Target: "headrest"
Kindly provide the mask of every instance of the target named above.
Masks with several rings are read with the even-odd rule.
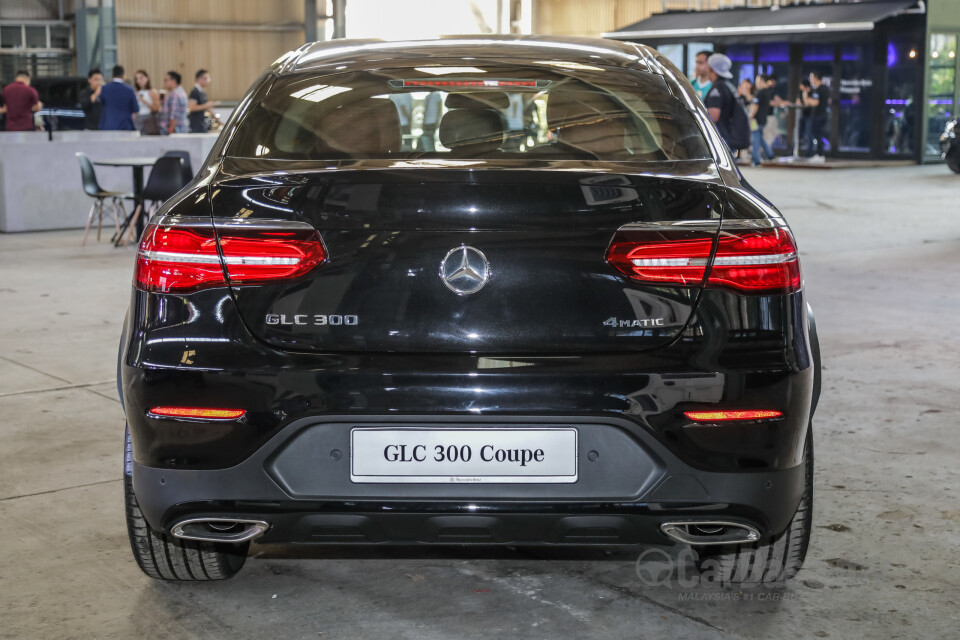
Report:
[[[625,135],[627,114],[606,97],[599,94],[586,92],[550,94],[547,104],[547,115],[550,129],[556,132],[560,142],[578,147],[593,154],[610,159],[627,154]]]
[[[323,118],[317,140],[317,150],[320,154],[329,153],[353,155],[378,156],[400,152],[402,142],[400,121],[397,110],[392,101],[378,101],[347,105],[332,112]]]
[[[625,115],[623,108],[613,103],[609,97],[595,92],[578,91],[550,93],[547,102],[547,116],[551,129],[555,125],[561,125],[565,122],[574,121],[583,122],[612,117],[620,118]]]
[[[506,93],[497,91],[479,91],[467,93],[451,93],[447,95],[444,104],[449,109],[469,108],[472,109],[488,109],[503,110],[508,108],[510,104],[509,98]]]
[[[501,117],[498,112],[487,109],[472,109],[463,108],[448,111],[441,120],[438,132],[440,141],[443,146],[455,150],[467,151],[469,153],[483,153],[499,149],[503,144],[505,135]]]

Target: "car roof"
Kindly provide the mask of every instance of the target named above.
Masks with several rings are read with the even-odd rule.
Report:
[[[637,44],[605,39],[569,37],[511,36],[480,34],[405,41],[387,41],[376,39],[345,39],[307,44],[277,60],[277,73],[284,74],[315,70],[326,70],[339,67],[343,70],[363,70],[372,68],[401,67],[455,60],[494,60],[506,64],[548,60],[567,63],[621,67],[650,71],[648,60],[653,55],[647,47]]]

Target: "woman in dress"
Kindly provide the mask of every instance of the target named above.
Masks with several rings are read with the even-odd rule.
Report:
[[[152,88],[149,76],[145,70],[138,70],[135,75],[135,87],[140,107],[136,122],[137,129],[144,135],[159,135],[158,114],[161,107],[159,93]]]

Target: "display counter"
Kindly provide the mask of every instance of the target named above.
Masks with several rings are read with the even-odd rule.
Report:
[[[215,142],[218,134],[176,134],[168,136],[140,136],[138,132],[106,131],[64,131],[54,133],[52,142],[44,132],[0,132],[0,232],[11,232],[79,228],[85,226],[93,200],[83,192],[80,168],[75,152],[83,152],[95,162],[99,159],[152,156],[158,157],[171,150],[189,151],[193,169],[197,172]],[[131,168],[96,167],[96,174],[101,187],[106,190],[130,192],[133,188]]]

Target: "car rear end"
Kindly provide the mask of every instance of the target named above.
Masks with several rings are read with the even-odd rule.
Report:
[[[797,252],[790,230],[772,207],[743,184],[729,184],[698,108],[663,66],[638,49],[624,68],[549,60],[479,61],[469,68],[444,59],[342,72],[296,68],[263,78],[226,129],[221,155],[213,154],[208,175],[167,205],[142,238],[119,366],[132,447],[128,468],[137,505],[150,528],[168,537],[214,543],[424,543],[563,544],[662,543],[671,538],[700,544],[763,543],[788,529],[805,492],[804,451],[816,376]]]

